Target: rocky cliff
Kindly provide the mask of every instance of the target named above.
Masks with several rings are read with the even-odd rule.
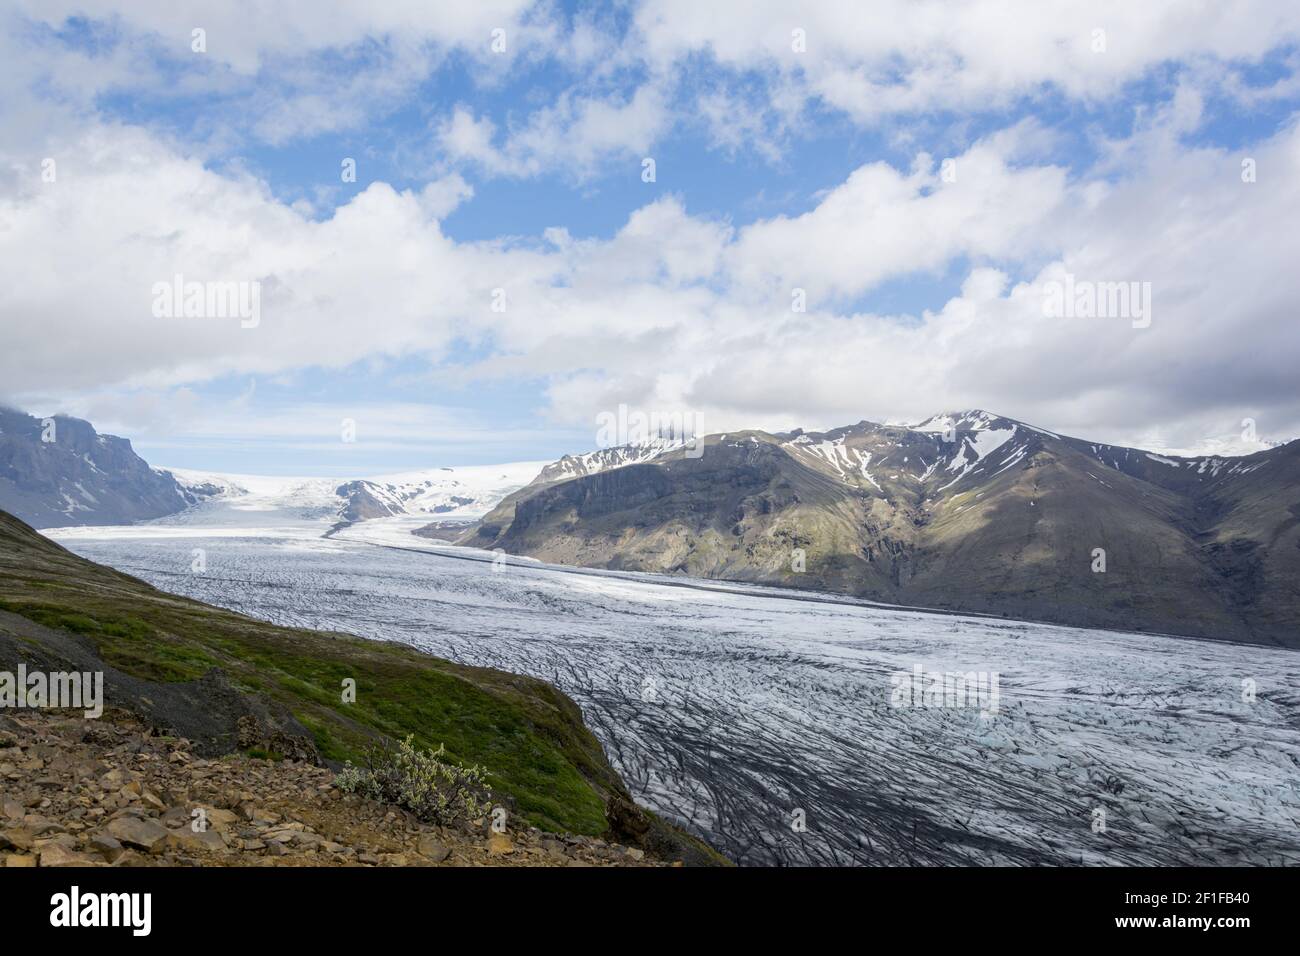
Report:
[[[123,524],[177,513],[197,500],[195,494],[181,487],[169,473],[154,470],[134,452],[128,440],[98,433],[88,422],[65,416],[40,419],[9,409],[0,408],[0,508],[36,527]]]

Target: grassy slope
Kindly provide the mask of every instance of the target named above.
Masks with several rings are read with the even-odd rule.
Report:
[[[75,556],[8,515],[0,511],[0,607],[41,623],[85,634],[108,663],[134,676],[153,681],[188,681],[219,665],[236,685],[283,702],[314,735],[322,755],[337,760],[353,758],[378,735],[402,736],[410,732],[426,747],[444,743],[455,759],[488,767],[493,786],[511,795],[527,820],[545,829],[597,834],[606,831],[605,796],[626,793],[574,703],[546,682],[493,670],[461,666],[405,647],[338,634],[280,627],[160,591],[136,579]],[[357,681],[357,704],[341,705],[341,682],[349,676]]]

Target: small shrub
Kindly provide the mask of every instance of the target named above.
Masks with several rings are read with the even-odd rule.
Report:
[[[340,789],[406,808],[423,821],[444,825],[481,816],[490,808],[490,803],[485,770],[477,765],[466,768],[444,760],[445,747],[441,744],[436,751],[420,750],[413,745],[413,736],[408,736],[394,747],[389,741],[368,750],[360,767],[348,763],[334,781]]]
[[[278,762],[284,759],[283,755],[273,750],[269,750],[259,747],[252,747],[245,750],[245,755],[251,758]]]

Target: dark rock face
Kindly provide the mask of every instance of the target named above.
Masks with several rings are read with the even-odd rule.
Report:
[[[0,508],[39,528],[86,524],[91,525],[123,524],[177,513],[197,500],[168,473],[154,470],[133,451],[129,441],[110,435],[99,435],[87,421],[57,415],[48,426],[41,420],[17,411],[0,408]]]
[[[668,493],[672,486],[671,478],[662,470],[648,465],[631,465],[617,470],[598,473],[585,480],[565,482],[557,486],[553,494],[531,498],[521,502],[514,521],[523,529],[547,520],[548,515],[571,510],[581,519],[594,519],[618,511],[627,511],[650,503]]]
[[[538,481],[508,498],[458,543],[584,566],[673,573],[836,591],[876,600],[1060,623],[1300,646],[1300,441],[1240,458],[1173,458],[1061,436],[984,412],[966,412],[914,429],[863,422],[827,433],[774,435],[758,432],[709,437],[700,459],[670,451],[650,462],[556,482]],[[1093,567],[1104,551],[1104,571]]]
[[[431,512],[435,514],[445,514],[454,511],[459,507],[474,503],[474,499],[462,496],[450,496],[450,504],[440,505],[432,507]]]
[[[400,504],[387,495],[381,487],[367,480],[356,480],[340,485],[334,492],[345,501],[339,518],[345,524],[404,513]]]
[[[196,752],[208,757],[256,746],[318,764],[322,762],[309,732],[281,704],[236,689],[222,670],[215,667],[197,681],[158,683],[138,679],[105,663],[91,641],[80,635],[47,628],[12,613],[0,611],[0,670],[15,671],[20,663],[30,670],[103,673],[105,700],[134,713],[159,732],[191,739]]]

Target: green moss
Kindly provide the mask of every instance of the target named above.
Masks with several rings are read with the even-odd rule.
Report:
[[[91,638],[106,663],[142,679],[164,682],[194,681],[217,663],[217,659],[197,648],[170,642],[159,642],[151,626],[136,618],[122,618],[107,614],[89,614],[69,611],[46,603],[29,605],[0,600],[0,609],[18,613],[45,626],[74,632]]]
[[[299,711],[294,714],[297,720],[311,732],[318,750],[325,759],[341,763],[352,758],[352,752],[341,744],[327,726],[312,715]]]
[[[253,747],[243,751],[245,755],[251,758],[268,760],[278,762],[284,759],[283,755],[275,751],[268,751],[261,748]]]

